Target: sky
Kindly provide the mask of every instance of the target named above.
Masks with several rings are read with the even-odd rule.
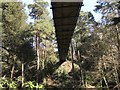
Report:
[[[95,5],[97,5],[96,1],[97,3],[97,0],[83,0],[83,2],[84,6],[81,7],[81,11],[90,12],[88,11],[92,12],[92,13],[94,16],[96,21],[100,21],[101,17],[101,15],[100,14],[93,11],[95,9]]]
[[[89,12],[93,12],[92,13],[94,16],[96,21],[100,21],[101,15],[99,13],[95,13],[93,10],[96,8],[94,7],[97,3],[96,4],[97,0],[83,0],[83,2],[84,6],[81,7],[81,11]],[[47,8],[50,13],[51,19],[52,17],[52,10],[49,8],[51,7],[50,2],[52,0],[44,0],[49,2],[49,7]],[[33,3],[33,0],[21,0],[22,2],[28,5],[29,4]],[[27,21],[29,22],[33,22],[34,21],[30,19],[30,16]],[[29,13],[28,9],[26,8],[28,7],[25,8],[27,13]],[[41,0],[39,0],[39,1],[40,1]]]

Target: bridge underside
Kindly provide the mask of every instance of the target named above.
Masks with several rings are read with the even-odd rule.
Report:
[[[51,1],[52,8],[53,14],[54,23],[55,27],[56,37],[58,46],[58,50],[59,54],[60,63],[63,63],[66,59],[68,53],[70,42],[71,44],[71,39],[74,32],[74,31],[76,24],[79,14],[82,4],[82,2],[53,2]]]

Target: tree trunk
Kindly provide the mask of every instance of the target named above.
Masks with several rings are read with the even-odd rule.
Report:
[[[44,45],[43,50],[43,63],[42,61],[43,64],[42,66],[44,70],[45,67],[46,57],[46,47]],[[44,43],[45,45],[47,44],[45,43]]]
[[[39,83],[39,72],[40,64],[40,60],[39,47],[39,34],[37,30],[36,35],[36,48],[37,60],[37,83]]]
[[[84,76],[82,66],[82,55],[80,51],[78,50],[76,50],[76,56],[79,63],[80,73],[81,78],[80,76],[80,78],[81,82],[80,80],[81,83],[80,84],[81,86],[84,85]],[[77,41],[76,44],[76,49],[78,46],[77,45]]]
[[[72,71],[73,83],[73,89],[74,87],[74,82],[75,84],[74,77],[74,56],[73,52],[74,54],[72,42],[71,44],[71,50],[72,62]]]
[[[119,83],[119,76],[118,69],[119,71],[118,67],[119,69],[119,64],[116,65],[116,64],[115,60],[112,60],[113,64],[114,62],[114,68],[113,66],[114,70],[115,81],[118,86]],[[118,88],[117,86],[118,90],[120,90],[119,86]],[[114,56],[113,54],[112,52],[112,56]],[[113,58],[114,57],[112,57],[112,58]]]
[[[79,61],[80,73],[80,83],[81,81],[80,85],[82,86],[83,85],[84,87],[84,77],[82,65],[82,58],[80,50],[78,53]]]
[[[85,77],[85,72],[82,66],[83,61],[82,57],[82,53],[83,52],[79,51],[80,63],[80,68],[81,80],[81,85],[85,86],[85,79],[86,75]],[[79,36],[80,38],[80,42],[82,46],[82,38],[83,40],[82,35],[83,33],[81,31]]]
[[[107,81],[105,76],[103,76],[103,79],[107,87],[107,90],[109,90],[108,82]]]
[[[118,55],[118,67],[117,70],[118,68],[117,72],[119,72],[117,73],[120,74],[120,69],[119,71],[120,67],[119,68],[120,60],[120,40],[119,29],[117,25],[116,26],[116,31],[117,39],[117,43]],[[120,76],[118,75],[118,82],[119,84],[120,82],[120,77],[119,79]]]
[[[24,80],[24,63],[22,63],[22,86],[23,88]]]
[[[42,69],[44,69],[44,46],[42,52],[42,58],[43,56],[42,61]]]
[[[15,68],[15,62],[16,56],[14,54],[13,59],[13,65],[11,71],[11,79],[13,79],[14,70]]]
[[[117,25],[116,26],[116,30],[117,40],[117,44],[118,54],[118,58],[120,64],[120,42],[119,29]]]
[[[14,61],[13,64],[11,72],[11,79],[13,79],[14,70],[15,66],[14,68]]]

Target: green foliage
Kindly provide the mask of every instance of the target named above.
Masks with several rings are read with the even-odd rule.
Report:
[[[24,63],[28,63],[33,60],[34,60],[35,56],[35,50],[34,52],[33,47],[30,41],[26,41],[26,42],[19,46],[17,50],[18,54],[17,52],[18,59],[19,57]]]
[[[21,64],[24,63],[25,65],[30,63],[31,62],[35,59],[35,52],[33,44],[33,35],[31,27],[31,25],[28,25],[26,22],[27,17],[24,10],[24,5],[20,2],[10,2],[8,3],[2,3],[3,12],[2,17],[3,25],[2,23],[3,31],[3,35],[2,39],[3,43],[3,48],[2,57],[3,55],[2,61],[3,65],[2,66],[2,71],[3,69],[2,75],[7,77],[9,80],[10,78],[17,81],[15,84],[12,82],[9,83],[11,84],[8,84],[10,88],[15,86],[16,83],[18,85],[15,87],[19,87],[18,82],[18,81],[22,82],[19,80],[17,80],[21,75]],[[26,79],[27,77],[23,78]]]
[[[35,81],[29,81],[23,84],[25,85],[22,87],[26,88],[31,89],[35,88]]]
[[[102,19],[101,17],[102,21],[102,24],[114,24],[115,25],[119,23],[120,22],[119,15],[119,11],[120,11],[119,7],[120,5],[119,4],[120,2],[115,0],[114,1],[108,0],[109,1],[104,1],[98,0],[97,4],[98,3],[98,5],[96,5],[96,7],[94,11],[98,12],[102,14]]]
[[[3,48],[4,46],[9,53],[11,52],[12,53],[16,53],[16,50],[19,44],[23,43],[23,40],[21,40],[21,32],[22,32],[26,29],[27,25],[25,22],[26,18],[25,12],[23,10],[23,6],[24,8],[23,4],[18,2],[19,3],[12,2],[10,3],[4,3],[2,4],[3,12],[2,16],[3,24],[3,39],[2,37],[3,43],[4,41]]]
[[[32,90],[36,88],[36,89],[41,90],[45,90],[45,88],[43,84],[40,84],[36,85],[38,84],[34,81],[29,81],[25,83],[24,82],[23,88],[27,89],[28,90]]]
[[[45,90],[45,88],[43,84],[40,84],[35,87],[39,90]]]
[[[34,19],[41,19],[41,17],[44,12],[45,11],[47,11],[45,9],[48,5],[48,3],[43,1],[39,2],[36,2],[33,4],[28,5],[28,7],[30,10],[30,14],[29,15]]]
[[[41,82],[47,75],[52,74],[55,68],[54,66],[58,60],[56,57],[55,53],[54,52],[54,45],[53,45],[55,37],[55,33],[52,20],[51,19],[49,16],[47,8],[48,4],[49,3],[42,1],[44,2],[39,2],[35,1],[35,3],[28,5],[28,7],[30,10],[30,14],[29,14],[31,18],[33,18],[35,21],[32,27],[32,29],[34,32],[32,33],[36,34],[36,30],[39,34],[38,36],[39,40],[39,44],[38,47],[39,45],[40,61],[40,70],[39,74],[41,79]],[[36,38],[35,36],[34,38]]]
[[[16,82],[8,79],[2,78],[0,78],[1,82],[0,80],[0,88],[6,88],[13,89],[17,88],[17,86]]]

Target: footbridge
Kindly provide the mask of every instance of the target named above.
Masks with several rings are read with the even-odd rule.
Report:
[[[58,46],[58,50],[59,54],[60,63],[63,63],[65,61],[68,54],[69,47],[71,42],[71,39],[75,29],[78,17],[79,17],[79,13],[82,5],[83,5],[83,1],[81,0],[51,0],[51,6],[52,6],[51,8],[53,13],[53,17],[55,29],[56,37]]]

